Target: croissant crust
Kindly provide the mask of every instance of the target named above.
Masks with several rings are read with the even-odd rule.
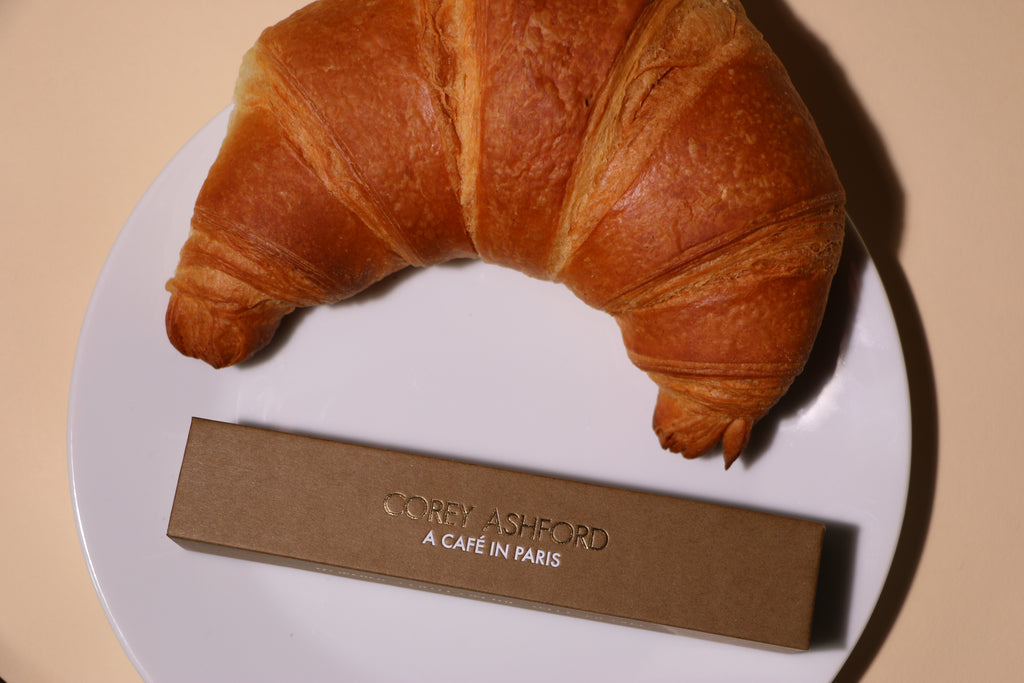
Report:
[[[399,269],[473,257],[564,285],[589,305],[615,316],[630,360],[659,386],[652,425],[663,447],[693,458],[721,444],[727,466],[741,453],[756,422],[777,402],[803,368],[818,330],[842,246],[845,195],[814,123],[777,58],[735,0],[320,0],[266,30],[243,60],[226,137],[198,197],[188,237],[172,280],[166,320],[169,339],[181,352],[220,367],[245,361],[270,341],[282,318],[294,309],[345,300]]]

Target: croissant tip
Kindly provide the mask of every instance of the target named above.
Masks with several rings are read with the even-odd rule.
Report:
[[[695,429],[695,424],[673,422],[671,428],[665,428],[662,421],[655,419],[655,429],[662,448],[671,452],[678,453],[687,459],[695,459],[705,454],[720,442],[726,470],[730,469],[739,458],[748,443],[754,420],[744,417],[728,419],[723,428],[721,421],[713,420],[702,429]]]
[[[730,454],[723,450],[724,468],[727,472],[739,457],[739,453]]]
[[[741,418],[734,420],[728,425],[723,434],[722,439],[723,454],[725,462],[725,468],[727,471],[739,457],[749,441],[750,434],[753,424],[751,420]]]
[[[281,319],[292,308],[269,305],[242,308],[235,306],[221,304],[181,292],[174,292],[171,297],[165,315],[165,325],[168,338],[174,347],[183,355],[201,360],[216,369],[232,366],[247,360],[270,340]]]

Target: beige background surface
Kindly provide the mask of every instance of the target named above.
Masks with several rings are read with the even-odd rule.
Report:
[[[1015,428],[1024,421],[1022,379],[1024,216],[1024,53],[1019,38],[1024,6],[1015,0],[906,0],[748,0],[750,12],[779,51],[818,119],[850,194],[850,206],[891,295],[905,345],[914,411],[912,489],[903,538],[883,600],[841,679],[873,681],[1017,680],[1024,669],[1024,547],[1019,503],[1024,468]],[[69,493],[65,446],[66,403],[77,337],[93,285],[119,230],[151,181],[182,144],[228,102],[241,55],[261,29],[299,6],[293,0],[96,0],[0,0],[0,214],[6,242],[0,253],[3,323],[0,333],[0,677],[8,683],[138,680],[101,610],[80,551]]]

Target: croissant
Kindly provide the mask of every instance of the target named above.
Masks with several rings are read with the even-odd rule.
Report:
[[[663,448],[694,458],[721,444],[727,468],[745,447],[752,427],[781,397],[804,366],[820,325],[843,240],[845,195],[814,123],[778,59],[733,0],[320,0],[265,30],[243,60],[226,137],[198,197],[189,234],[169,288],[166,323],[169,339],[179,351],[219,367],[245,361],[270,341],[283,317],[295,309],[344,300],[399,269],[471,257],[565,285],[586,304],[615,316],[630,360],[659,386],[652,424]]]

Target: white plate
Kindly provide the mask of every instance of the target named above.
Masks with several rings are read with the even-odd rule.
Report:
[[[580,303],[563,288],[474,261],[409,272],[348,303],[297,315],[264,357],[245,366],[216,371],[176,353],[164,335],[165,281],[174,269],[198,190],[227,127],[225,110],[188,143],[159,176],[127,222],[98,281],[81,333],[70,393],[68,435],[70,480],[83,551],[107,616],[136,668],[147,682],[401,680],[495,681],[558,680],[828,681],[835,676],[866,625],[887,575],[903,519],[909,475],[909,403],[902,353],[885,292],[853,229],[812,364],[752,443],[752,452],[726,473],[718,457],[689,462],[662,451],[649,427],[656,387],[627,361],[614,321]],[[194,415],[428,453],[813,518],[829,523],[813,645],[809,652],[790,654],[659,633],[186,551],[164,536],[190,418]]]

